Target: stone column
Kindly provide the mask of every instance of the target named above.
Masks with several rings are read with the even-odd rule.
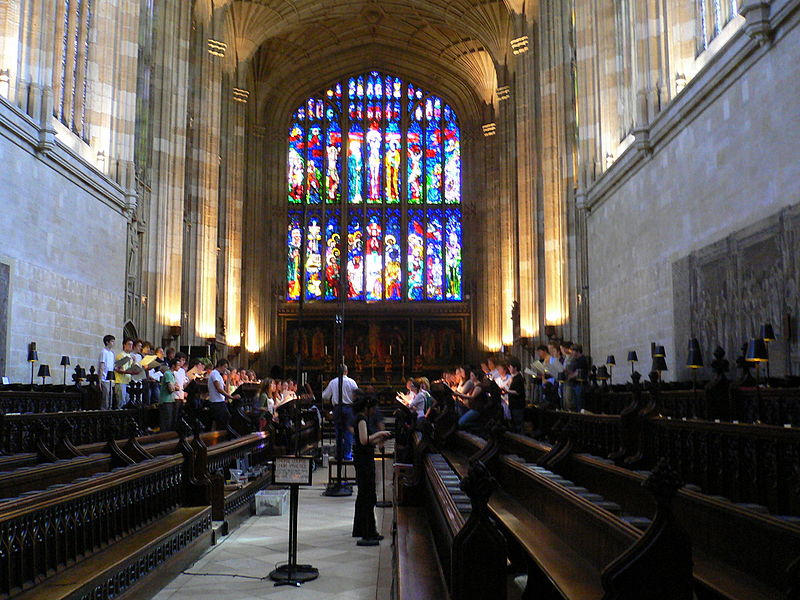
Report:
[[[518,264],[520,316],[520,332],[523,337],[534,337],[540,335],[539,302],[540,263],[537,249],[540,241],[537,236],[540,218],[537,185],[540,159],[537,141],[537,77],[536,52],[528,51],[514,58],[514,85],[511,91],[515,101],[516,113],[516,179],[517,213],[516,234],[518,241]],[[532,19],[533,15],[515,15],[515,37],[528,36],[530,45],[535,36],[535,28]]]
[[[191,41],[190,92],[188,112],[191,150],[187,157],[186,175],[189,183],[186,190],[186,235],[184,242],[183,305],[188,316],[185,321],[186,341],[193,345],[201,344],[205,339],[217,337],[217,286],[220,147],[221,82],[222,76],[221,57],[209,53],[208,39],[219,40],[221,29],[218,22],[221,18],[218,11],[205,22],[196,22]]]
[[[151,102],[144,107],[147,117],[142,116],[139,121],[149,123],[149,128],[139,127],[148,135],[146,164],[138,167],[144,170],[145,181],[150,190],[147,206],[147,229],[143,245],[142,290],[148,299],[144,330],[155,344],[161,344],[168,333],[167,327],[181,325],[182,317],[181,302],[186,151],[187,147],[187,110],[191,29],[191,5],[181,0],[166,0],[157,4],[153,19],[151,69],[149,77]],[[182,339],[190,332],[182,332]]]

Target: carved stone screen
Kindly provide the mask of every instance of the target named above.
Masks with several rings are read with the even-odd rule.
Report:
[[[772,323],[777,340],[769,344],[771,376],[796,375],[800,373],[800,353],[797,330],[800,317],[800,296],[797,291],[800,280],[800,208],[793,207],[752,225],[689,255],[673,264],[673,278],[676,343],[679,350],[690,337],[697,337],[709,365],[712,350],[718,345],[724,347],[731,362],[741,354],[741,347],[748,339],[759,336],[763,324]]]
[[[6,372],[6,353],[7,337],[9,314],[9,300],[10,268],[8,264],[0,263],[0,376],[4,376]]]

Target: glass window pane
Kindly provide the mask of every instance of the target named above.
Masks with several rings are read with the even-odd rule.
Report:
[[[382,281],[383,259],[381,213],[380,209],[368,209],[367,215],[365,264],[366,274],[366,300],[371,301],[383,300],[383,288]]]
[[[347,265],[348,287],[348,299],[355,300],[360,300],[364,298],[363,287],[363,278],[364,274],[363,265],[363,233],[362,220],[360,212],[351,211],[348,227],[348,261]]]
[[[288,251],[287,274],[287,300],[299,300],[301,291],[300,272],[302,236],[301,222],[302,214],[300,211],[289,211],[288,220]]]

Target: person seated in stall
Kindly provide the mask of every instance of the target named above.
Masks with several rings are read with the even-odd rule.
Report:
[[[467,393],[461,393],[455,390],[452,394],[466,406],[466,412],[459,418],[458,425],[459,429],[461,429],[472,432],[476,432],[481,428],[482,422],[482,416],[488,404],[486,391],[488,387],[489,379],[483,377],[483,373],[474,369],[470,371],[470,380],[472,383],[472,389]]]
[[[416,394],[416,391],[414,391],[415,385],[413,378],[409,378],[406,383],[406,392],[397,392],[396,396],[396,400],[407,406],[413,399]]]
[[[525,387],[525,383],[520,370],[521,367],[519,359],[513,357],[508,361],[509,371],[511,378],[507,393],[508,403],[511,416],[511,427],[513,432],[521,434],[524,433],[524,415],[526,404]]]
[[[194,359],[190,368],[186,374],[189,381],[193,381],[196,379],[202,379],[206,377],[206,365],[198,359]]]
[[[455,404],[455,409],[459,417],[463,416],[468,409],[464,401],[464,397],[470,394],[474,386],[472,379],[469,374],[469,369],[463,366],[458,366],[454,371],[453,383],[450,385],[450,389],[454,392],[453,397],[457,400]]]
[[[511,415],[508,402],[508,392],[510,388],[512,377],[508,370],[508,365],[506,361],[498,360],[495,364],[495,370],[498,374],[493,379],[501,391],[501,398],[505,420],[509,421],[511,419]]]

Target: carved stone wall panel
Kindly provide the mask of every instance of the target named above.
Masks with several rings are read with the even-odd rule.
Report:
[[[697,337],[705,357],[710,357],[714,346],[721,345],[733,359],[740,354],[742,345],[750,338],[757,337],[763,324],[771,322],[778,340],[769,344],[770,374],[774,376],[797,374],[800,369],[800,350],[798,346],[797,324],[800,319],[800,300],[798,296],[800,239],[800,207],[795,206],[745,228],[678,261],[673,264],[674,284],[675,328],[678,339]]]

